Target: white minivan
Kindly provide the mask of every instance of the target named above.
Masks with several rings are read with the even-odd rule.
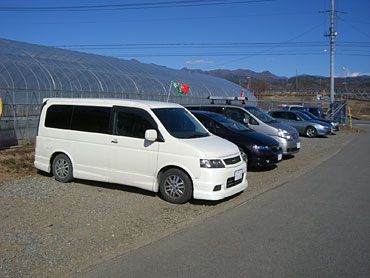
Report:
[[[35,166],[39,170],[52,173],[59,182],[68,182],[75,178],[129,185],[160,193],[163,199],[173,203],[184,203],[193,198],[198,199],[219,200],[243,191],[249,186],[246,177],[246,164],[241,157],[238,147],[232,143],[209,133],[197,119],[187,110],[179,104],[136,100],[102,99],[79,99],[53,98],[44,100],[36,139]]]

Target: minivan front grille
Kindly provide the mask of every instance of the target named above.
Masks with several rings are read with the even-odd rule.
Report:
[[[237,156],[232,158],[226,159],[224,159],[224,161],[226,165],[230,165],[235,164],[241,161],[241,160],[240,156]]]

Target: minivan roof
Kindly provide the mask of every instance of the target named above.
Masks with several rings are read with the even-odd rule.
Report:
[[[105,99],[95,98],[44,98],[43,102],[47,101],[49,105],[50,104],[62,104],[85,105],[90,105],[97,106],[101,105],[106,106],[127,106],[147,108],[182,108],[184,107],[178,104],[154,101],[123,99],[109,98]]]

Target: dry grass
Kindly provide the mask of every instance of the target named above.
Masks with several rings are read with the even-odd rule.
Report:
[[[33,165],[34,157],[34,145],[25,145],[27,146],[18,147],[4,150],[0,150],[0,182],[28,175],[36,174],[36,170]]]

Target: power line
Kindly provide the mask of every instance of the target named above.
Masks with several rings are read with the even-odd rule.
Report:
[[[347,23],[351,28],[359,33],[360,33],[368,38],[370,38],[370,35],[366,33],[365,33],[362,31],[358,29],[353,25],[348,22],[346,21],[348,20],[342,19],[344,18],[338,16],[338,19],[342,21],[343,22]]]
[[[129,43],[107,44],[87,44],[51,45],[49,46],[70,49],[123,49],[140,48],[144,49],[157,48],[159,49],[164,48],[236,48],[259,47],[279,47],[290,48],[295,47],[299,48],[306,47],[320,47],[327,46],[326,41],[304,41],[300,42],[232,42],[224,43],[220,42],[208,43]],[[338,43],[339,46],[348,47],[361,47],[363,48],[370,47],[370,42],[354,42],[345,41]]]
[[[300,38],[314,30],[323,25],[323,22],[312,27],[300,34],[296,36],[295,36],[288,40],[281,43],[288,43]],[[255,56],[256,55],[244,55],[244,57],[240,57],[237,59],[230,60],[225,62],[210,66],[209,66],[204,69],[208,69],[212,67],[217,67],[236,62],[239,62],[248,58]],[[272,50],[278,47],[279,46],[274,46],[267,50],[267,51]],[[266,51],[263,52],[260,53],[266,53]]]
[[[146,53],[144,54],[140,53],[118,54],[106,54],[109,56],[119,58],[127,58],[150,57],[193,57],[197,56],[210,57],[228,57],[232,56],[237,57],[248,55],[255,56],[327,56],[327,53],[319,52],[302,52],[268,53],[263,53],[249,52],[251,53],[243,52],[238,52],[206,53],[201,53]],[[357,56],[370,57],[370,54],[366,53],[345,53],[339,52],[335,55],[342,56]]]
[[[2,22],[2,24],[21,25],[42,25],[46,24],[51,25],[86,24],[110,24],[117,23],[140,22],[148,22],[171,21],[198,20],[205,20],[214,19],[218,20],[222,18],[228,18],[233,19],[244,20],[244,18],[255,17],[264,17],[269,16],[267,17],[278,16],[285,16],[292,15],[290,16],[312,15],[315,13],[311,12],[281,12],[279,13],[270,13],[248,14],[246,13],[242,15],[220,15],[212,16],[190,17],[177,17],[155,18],[133,19],[104,20],[84,21],[39,21],[35,22],[19,21],[14,21]]]
[[[66,6],[40,6],[36,7],[28,6],[19,7],[13,6],[0,6],[0,12],[77,12],[100,11],[130,10],[135,9],[151,9],[166,8],[189,7],[212,6],[221,5],[244,4],[257,3],[272,2],[277,0],[241,0],[237,1],[223,0],[188,0],[186,1],[167,1],[152,3],[148,2],[125,4],[112,4],[90,5]]]

